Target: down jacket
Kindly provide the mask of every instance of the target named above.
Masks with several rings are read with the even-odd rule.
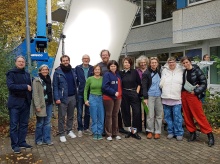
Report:
[[[191,80],[190,84],[191,83],[193,86],[197,86],[196,87],[194,90],[195,95],[197,95],[199,99],[200,98],[204,97],[205,92],[207,88],[207,80],[203,72],[199,67],[200,66],[194,65],[192,65]],[[184,86],[185,83],[186,69],[183,74],[183,86]],[[183,88],[183,90],[185,90],[184,87]]]
[[[162,94],[161,97],[165,99],[181,100],[181,94],[183,79],[182,80],[183,72],[183,68],[178,64],[177,64],[175,69],[173,70],[172,71],[166,63],[162,72],[162,78],[161,76],[160,86],[162,90]]]

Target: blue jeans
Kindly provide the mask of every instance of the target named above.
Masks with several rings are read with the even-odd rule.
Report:
[[[28,128],[28,122],[30,114],[30,106],[27,101],[24,101],[24,103],[21,108],[17,109],[18,108],[11,108],[9,109],[10,123],[10,130],[11,146],[13,150],[15,147],[19,147],[19,145],[26,143],[26,139]]]
[[[37,116],[36,130],[35,133],[35,143],[41,142],[46,143],[51,143],[51,125],[52,109],[52,104],[46,106],[46,110],[47,116],[45,117],[39,117]]]
[[[89,103],[90,105],[89,110],[90,108],[90,113],[92,120],[91,131],[92,129],[93,134],[102,134],[104,129],[104,112],[103,101],[102,96],[101,96],[90,94],[89,99]]]
[[[90,115],[89,108],[88,106],[84,105],[84,100],[83,95],[79,95],[78,98],[77,111],[77,115],[78,129],[77,127],[78,131],[81,130],[79,131],[85,130],[89,128],[90,119]],[[84,125],[82,120],[83,110],[83,104],[84,106]]]
[[[183,120],[181,109],[182,105],[180,104],[172,106],[169,106],[164,104],[163,106],[164,110],[164,114],[165,120],[167,124],[167,128],[168,134],[172,134],[176,136],[183,136],[184,131],[182,126]]]

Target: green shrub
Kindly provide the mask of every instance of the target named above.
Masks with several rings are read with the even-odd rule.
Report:
[[[209,92],[211,91],[207,90],[206,95],[205,102],[203,106],[204,110],[205,113],[209,122],[212,126],[217,128],[220,127],[220,93],[218,92],[216,92],[213,94]]]
[[[8,55],[7,51],[3,49],[4,48],[0,46],[0,66],[1,64],[0,71],[0,88],[1,86],[0,93],[0,125],[4,124],[9,122],[9,118],[7,106],[8,91],[6,83],[6,73],[9,69],[13,67],[13,63],[14,64],[12,59],[12,55]]]

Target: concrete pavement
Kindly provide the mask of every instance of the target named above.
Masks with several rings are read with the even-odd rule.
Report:
[[[22,154],[17,155],[12,152],[10,145],[10,138],[2,138],[0,142],[0,164],[15,163],[30,163],[61,164],[65,163],[84,164],[94,164],[98,163],[103,164],[132,163],[136,164],[149,163],[157,164],[161,163],[170,164],[170,163],[177,164],[181,163],[186,164],[200,164],[213,163],[220,164],[220,144],[219,142],[220,136],[215,134],[216,144],[211,148],[207,146],[207,136],[203,134],[199,134],[199,138],[194,142],[187,142],[186,138],[182,141],[176,141],[176,139],[172,139],[170,140],[166,139],[166,132],[163,132],[160,140],[150,139],[146,139],[146,135],[143,133],[139,135],[143,138],[140,141],[133,138],[126,139],[122,134],[122,140],[118,140],[108,141],[105,139],[98,141],[94,141],[91,136],[83,135],[83,137],[73,139],[67,138],[67,143],[61,143],[58,136],[53,137],[54,146],[42,145],[44,146],[38,146],[34,144],[34,135],[28,135],[27,142],[33,145],[33,149],[22,150]]]

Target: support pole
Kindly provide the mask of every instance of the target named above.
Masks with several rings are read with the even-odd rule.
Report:
[[[28,71],[31,75],[31,59],[30,44],[30,34],[29,19],[28,4],[28,0],[25,0],[25,4],[26,18],[26,48],[27,52],[26,50],[27,56],[28,67]]]
[[[26,50],[27,55],[28,67],[28,71],[30,74],[30,78],[32,78],[31,75],[31,70],[32,72],[31,65],[31,58],[30,43],[30,34],[29,19],[28,4],[28,0],[25,0],[25,4],[26,18],[26,48],[27,52]],[[34,115],[33,110],[33,108],[31,108],[30,111],[30,117],[32,117]]]

